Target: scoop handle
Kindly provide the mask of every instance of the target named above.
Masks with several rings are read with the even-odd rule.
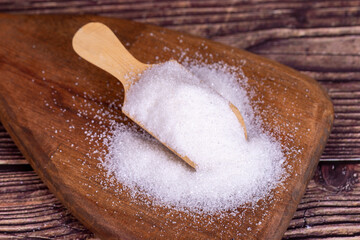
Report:
[[[149,65],[142,63],[133,57],[123,45],[112,31],[104,24],[97,22],[91,22],[80,28],[75,34],[72,41],[73,48],[78,55],[84,59],[111,74],[119,80],[123,85],[126,92],[131,84],[129,77],[135,76],[145,70]]]

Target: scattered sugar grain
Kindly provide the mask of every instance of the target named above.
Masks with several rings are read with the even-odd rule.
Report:
[[[134,191],[143,193],[151,197],[156,203],[182,209],[189,209],[193,211],[210,212],[233,210],[242,204],[254,204],[260,199],[264,198],[278,184],[282,177],[284,156],[280,144],[265,132],[256,121],[245,90],[239,87],[239,81],[246,81],[246,77],[231,73],[231,69],[216,65],[189,66],[187,70],[175,62],[169,62],[153,67],[142,75],[140,80],[130,88],[123,110],[142,123],[151,131],[181,154],[186,155],[198,165],[197,171],[192,171],[180,160],[147,133],[136,131],[126,125],[118,125],[110,141],[109,152],[103,162],[103,166],[120,182]],[[245,141],[243,128],[229,107],[229,100],[243,113],[250,139]]]

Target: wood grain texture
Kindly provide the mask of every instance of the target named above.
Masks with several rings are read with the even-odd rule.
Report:
[[[70,13],[75,14],[96,14],[134,20],[141,22],[154,24],[208,38],[236,47],[248,50],[275,60],[292,67],[316,79],[326,88],[334,102],[336,115],[335,116],[334,129],[321,159],[335,161],[360,160],[360,105],[358,101],[360,92],[359,54],[360,50],[360,1],[356,0],[312,1],[227,1],[192,1],[188,0],[162,1],[153,2],[140,0],[132,1],[116,1],[112,0],[100,1],[71,0],[63,1],[17,1],[1,0],[0,5],[0,12],[15,13],[48,14]]]
[[[314,170],[329,134],[333,118],[332,104],[325,93],[314,80],[282,65],[246,52],[212,42],[159,28],[122,20],[95,17],[55,16],[1,16],[0,46],[8,43],[6,48],[0,48],[1,74],[0,88],[1,120],[21,150],[48,187],[67,208],[92,231],[103,238],[152,238],[157,237],[170,238],[174,237],[206,239],[211,238],[231,238],[239,236],[249,239],[268,238],[279,239],[284,232]],[[75,54],[70,43],[76,30],[89,21],[101,21],[114,30],[133,55],[142,62],[156,63],[175,58],[182,59],[184,53],[190,57],[209,63],[223,61],[231,66],[242,66],[242,70],[247,78],[252,102],[267,129],[289,150],[286,154],[286,168],[290,176],[265,199],[260,201],[253,207],[239,206],[238,212],[224,214],[221,218],[217,214],[209,216],[175,210],[153,204],[151,198],[141,199],[134,198],[119,184],[111,181],[99,164],[97,152],[106,151],[106,145],[96,140],[86,138],[89,130],[99,134],[111,127],[112,117],[107,114],[101,123],[96,116],[100,111],[112,111],[115,119],[128,124],[127,119],[115,117],[123,115],[115,104],[123,99],[122,90],[117,81],[98,68],[93,67]]]
[[[151,23],[209,38],[237,47],[248,49],[259,47],[258,54],[265,54],[265,49],[261,50],[261,46],[272,41],[272,53],[267,55],[303,72],[319,81],[328,91],[332,98],[336,111],[350,109],[353,113],[341,113],[340,118],[336,113],[334,127],[338,133],[332,133],[322,157],[323,161],[327,159],[341,161],[352,159],[359,159],[360,144],[359,131],[360,120],[355,116],[359,111],[360,100],[359,87],[359,65],[355,65],[358,55],[358,38],[360,31],[360,1],[270,1],[188,1],[158,1],[154,3],[147,1],[59,1],[20,1],[0,0],[0,12],[41,14],[46,13],[73,13],[78,14],[87,13],[105,15]],[[357,232],[344,232],[341,227],[351,222],[354,214],[338,213],[342,216],[341,225],[337,225],[336,221],[328,221],[329,214],[320,213],[316,216],[324,221],[317,226],[318,237],[309,237],[309,229],[305,223],[296,225],[297,232],[289,230],[285,235],[289,240],[297,234],[299,239],[358,239],[360,229],[355,222],[353,227]],[[317,192],[308,187],[306,196],[310,196],[314,199],[324,199],[318,202],[320,208],[326,209],[326,198],[330,195],[338,196],[341,200],[337,205],[345,204],[358,201],[357,190],[353,190],[353,197],[345,201],[343,197],[350,193],[340,192],[336,193],[328,192],[316,184]],[[26,162],[8,135],[4,133],[1,137],[1,149],[7,153],[0,155],[0,163],[22,163]],[[310,63],[301,66],[293,60],[298,57],[302,59],[303,64]],[[311,47],[322,39],[324,44],[318,44],[316,49]],[[66,224],[58,227],[67,232]],[[287,38],[297,40],[297,42],[292,41],[288,44]],[[43,237],[38,231],[37,237]],[[330,42],[332,47],[326,47]],[[312,56],[319,61],[312,60]],[[0,167],[7,168],[7,164]],[[306,210],[306,206],[299,211]],[[300,217],[297,221],[303,221]]]
[[[360,186],[358,178],[360,167],[359,163],[351,163],[347,164],[336,162],[338,163],[322,163],[319,167],[314,179],[309,184],[306,193],[301,201],[285,235],[283,239],[322,239],[328,237],[332,239],[359,239],[360,235],[360,200],[359,196]]]
[[[40,179],[39,176],[32,171],[0,171],[0,239],[54,239],[77,239],[92,238],[93,234],[91,233],[70,214],[48,189]]]
[[[0,124],[0,165],[17,164],[28,164],[28,163],[18,149],[1,123]]]
[[[23,237],[31,237],[43,239],[94,239],[93,234],[78,223],[47,188],[35,172],[31,171],[1,171],[0,177],[1,181],[0,188],[0,239],[7,239]],[[319,172],[316,178],[310,181],[306,193],[301,201],[295,214],[283,239],[344,239],[348,240],[353,239],[358,239],[360,235],[360,230],[359,226],[360,222],[360,184],[357,179],[360,172],[360,164],[354,162],[349,172],[352,177],[347,178],[346,183],[341,184],[337,183],[333,185],[317,179]],[[320,173],[321,168],[317,169]],[[334,163],[337,168],[337,163]]]

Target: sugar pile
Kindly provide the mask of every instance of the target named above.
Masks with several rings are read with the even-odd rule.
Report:
[[[119,125],[113,133],[108,153],[102,165],[121,183],[135,193],[147,194],[155,203],[182,209],[189,209],[193,211],[211,212],[232,210],[246,203],[255,203],[266,196],[280,182],[284,171],[282,166],[284,161],[281,145],[264,132],[255,117],[245,90],[241,88],[239,81],[246,82],[246,78],[233,73],[227,68],[216,65],[189,65],[187,69],[173,61],[152,67],[143,73],[140,80],[131,86],[123,110],[140,122],[180,154],[186,155],[198,165],[196,172],[185,166],[183,162],[165,148],[156,140],[146,133],[135,131],[130,126]],[[235,105],[243,115],[248,131],[249,140],[245,140],[243,128],[229,106],[229,101]]]
[[[195,76],[175,61],[171,61],[164,64],[158,65],[145,72],[139,81],[131,87],[127,95],[126,101],[122,110],[134,119],[138,121],[162,142],[169,146],[182,156],[187,156],[201,168],[213,168],[227,161],[226,159],[220,159],[219,157],[225,158],[232,157],[225,154],[236,152],[236,147],[244,145],[245,137],[243,128],[229,106],[229,102],[215,91],[206,85],[201,83],[200,79]]]

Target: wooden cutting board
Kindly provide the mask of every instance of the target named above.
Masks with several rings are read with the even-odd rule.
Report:
[[[330,132],[333,120],[333,107],[327,95],[314,80],[280,64],[249,53],[214,42],[161,28],[123,20],[93,16],[46,16],[0,15],[0,119],[24,155],[49,188],[80,221],[101,238],[136,239],[172,239],[176,238],[191,239],[219,238],[224,239],[280,239],[287,227],[313,173]],[[225,214],[221,219],[218,215],[207,216],[168,209],[147,203],[130,196],[126,190],[120,191],[122,185],[112,180],[100,166],[98,158],[107,147],[99,139],[89,138],[89,134],[100,133],[110,129],[112,121],[121,122],[122,113],[118,106],[123,100],[123,89],[116,79],[78,57],[72,49],[71,40],[77,29],[91,21],[103,22],[111,28],[134,56],[143,62],[156,63],[171,59],[183,60],[187,57],[210,63],[221,61],[234,66],[240,66],[249,80],[248,92],[253,104],[264,123],[264,128],[272,132],[286,150],[286,168],[289,175],[285,182],[274,190],[270,196],[253,206],[239,206],[238,212]]]

